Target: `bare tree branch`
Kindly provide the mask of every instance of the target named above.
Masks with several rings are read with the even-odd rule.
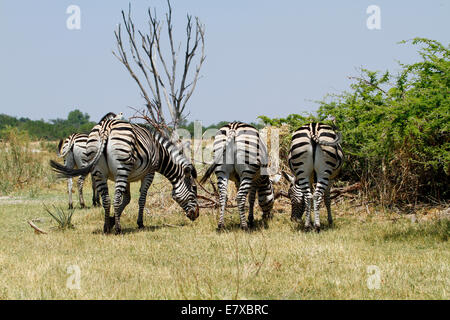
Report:
[[[165,105],[170,114],[172,128],[177,128],[185,116],[186,105],[196,88],[201,68],[205,60],[205,27],[196,16],[194,21],[192,15],[187,15],[185,52],[181,77],[177,87],[177,75],[178,55],[181,48],[181,41],[177,51],[174,43],[172,17],[172,7],[169,0],[167,1],[168,10],[165,16],[166,28],[170,52],[169,59],[163,53],[161,39],[161,32],[164,24],[157,18],[156,9],[153,13],[149,7],[148,12],[148,33],[136,30],[131,14],[131,4],[129,4],[128,15],[122,10],[122,18],[128,40],[128,48],[124,47],[121,31],[121,23],[114,33],[117,45],[117,53],[113,51],[114,56],[125,66],[131,76],[136,82],[146,103],[149,114],[142,118],[151,120],[152,125],[166,123],[163,110]],[[200,50],[198,62],[193,72],[189,72],[195,56]],[[139,76],[134,70],[131,61],[140,71]],[[140,38],[140,47],[137,43],[136,32]],[[127,52],[133,57],[132,61],[128,59]],[[189,74],[192,74],[192,79],[188,81]],[[147,89],[151,91],[151,95],[147,94]],[[157,69],[162,66],[162,73]],[[139,80],[140,75],[145,81]],[[162,98],[164,96],[164,104]]]

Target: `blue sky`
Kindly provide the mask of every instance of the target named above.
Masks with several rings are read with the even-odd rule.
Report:
[[[281,117],[294,113],[313,111],[318,107],[313,101],[322,99],[327,93],[337,93],[348,88],[350,81],[347,76],[358,75],[357,68],[364,66],[372,70],[398,70],[397,61],[408,63],[419,59],[411,45],[398,45],[398,41],[418,36],[435,39],[447,45],[450,37],[450,2],[443,0],[419,1],[364,1],[348,0],[332,1],[200,0],[171,0],[174,11],[174,27],[177,39],[182,40],[187,13],[198,16],[206,26],[206,58],[196,90],[188,104],[189,120],[200,120],[206,125],[223,120],[255,121],[258,115]],[[38,1],[0,0],[0,113],[35,119],[66,118],[69,111],[77,108],[90,114],[95,121],[109,111],[122,112],[128,117],[134,113],[128,106],[142,108],[143,104],[137,85],[111,52],[115,47],[114,29],[121,20],[120,9],[127,9],[129,1],[83,0],[44,0]],[[131,1],[136,26],[143,29],[146,25],[146,8],[154,6],[161,17],[166,10],[165,0]],[[81,30],[68,30],[66,9],[71,3],[81,8]],[[381,30],[368,30],[366,8],[373,4],[381,8]]]

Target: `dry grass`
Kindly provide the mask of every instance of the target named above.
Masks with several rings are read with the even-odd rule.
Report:
[[[49,173],[45,182],[18,189],[13,193],[0,196],[0,299],[436,299],[449,299],[450,285],[449,219],[441,216],[439,209],[417,211],[415,223],[407,216],[378,208],[347,202],[334,203],[335,227],[326,229],[326,213],[321,216],[325,228],[320,234],[306,233],[290,221],[289,204],[285,198],[277,200],[274,210],[274,218],[266,229],[260,222],[253,231],[247,233],[240,230],[237,209],[230,209],[225,221],[226,231],[218,233],[216,227],[218,210],[204,209],[194,223],[185,218],[180,209],[170,198],[167,182],[159,176],[150,190],[144,220],[146,229],[138,230],[136,225],[137,213],[138,184],[132,184],[132,201],[121,218],[124,235],[103,235],[103,208],[80,209],[75,195],[74,203],[77,207],[73,216],[74,229],[60,230],[53,228],[56,224],[45,211],[44,205],[67,208],[66,182],[49,183],[54,177]],[[380,269],[380,289],[369,289],[367,284],[371,279],[367,268],[374,265]],[[76,265],[80,271],[80,289],[68,289],[67,282],[73,275],[68,267]],[[37,235],[25,221],[35,218],[42,218],[37,224],[50,233]],[[43,167],[52,155],[41,151],[39,158]],[[87,178],[85,188],[85,198],[90,205],[91,189]],[[259,210],[256,218],[261,219]]]
[[[259,224],[253,232],[245,233],[240,230],[237,212],[227,216],[225,232],[216,232],[216,210],[203,210],[199,219],[193,223],[185,218],[171,201],[162,207],[161,199],[151,195],[144,221],[147,227],[139,232],[137,228],[137,184],[133,185],[133,198],[122,219],[123,236],[102,235],[103,213],[102,208],[76,209],[73,220],[76,229],[61,231],[49,228],[55,225],[45,211],[42,203],[66,207],[67,203],[63,181],[56,190],[46,190],[37,200],[0,198],[0,299],[261,299],[449,299],[450,257],[449,243],[445,239],[449,229],[448,219],[426,218],[431,215],[418,214],[417,224],[397,214],[380,213],[373,208],[351,208],[347,202],[336,205],[336,226],[319,234],[303,232],[290,222],[285,201],[278,201],[275,216],[267,228]],[[80,290],[67,289],[66,282],[71,275],[66,271],[71,264],[80,267]],[[366,268],[371,265],[378,266],[381,272],[380,289],[370,290],[367,285],[369,275]],[[33,218],[42,218],[41,227],[51,231],[46,235],[36,235],[25,221]],[[157,182],[151,192],[155,192],[162,186]],[[86,186],[86,198],[90,199],[89,186]]]

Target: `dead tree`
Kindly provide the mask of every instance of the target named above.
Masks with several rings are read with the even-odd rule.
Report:
[[[139,87],[142,96],[145,100],[148,115],[146,120],[158,128],[170,126],[175,130],[186,116],[186,105],[195,90],[199,76],[200,70],[205,59],[204,45],[205,41],[205,28],[198,18],[187,15],[185,50],[181,76],[177,79],[177,70],[179,54],[182,46],[181,41],[176,48],[173,37],[172,8],[169,0],[167,0],[168,10],[165,16],[165,28],[167,32],[170,51],[169,58],[164,56],[161,40],[161,33],[164,23],[156,17],[156,11],[152,12],[149,7],[148,12],[148,33],[136,30],[131,15],[131,3],[127,15],[122,9],[122,17],[129,46],[125,46],[122,37],[122,25],[119,24],[115,33],[117,52],[112,52],[126,68]],[[167,122],[164,116],[164,104],[169,112],[172,121]],[[200,56],[194,70],[190,71],[193,65],[194,57],[200,50]]]

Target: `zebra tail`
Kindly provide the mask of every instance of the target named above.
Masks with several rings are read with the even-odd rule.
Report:
[[[335,146],[341,143],[342,138],[342,134],[339,132],[338,131],[336,139],[333,141],[329,142],[321,140],[319,140],[316,142],[320,145],[329,146]]]
[[[101,138],[101,145],[94,157],[92,161],[86,166],[82,168],[76,169],[72,169],[64,166],[53,160],[50,160],[50,165],[55,172],[57,173],[59,178],[68,178],[75,177],[80,175],[85,176],[91,172],[98,162],[102,154],[106,144],[107,136],[103,137],[100,134]]]
[[[207,170],[205,174],[200,181],[200,184],[204,184],[208,179],[214,171],[215,169],[218,165],[217,163],[213,163]]]
[[[230,130],[227,135],[227,140],[225,143],[225,145],[222,150],[222,155],[216,157],[213,164],[208,168],[205,174],[201,180],[200,179],[200,184],[204,184],[211,175],[219,164],[220,160],[220,159],[224,157],[227,149],[234,140],[236,135],[236,131],[234,130]]]

